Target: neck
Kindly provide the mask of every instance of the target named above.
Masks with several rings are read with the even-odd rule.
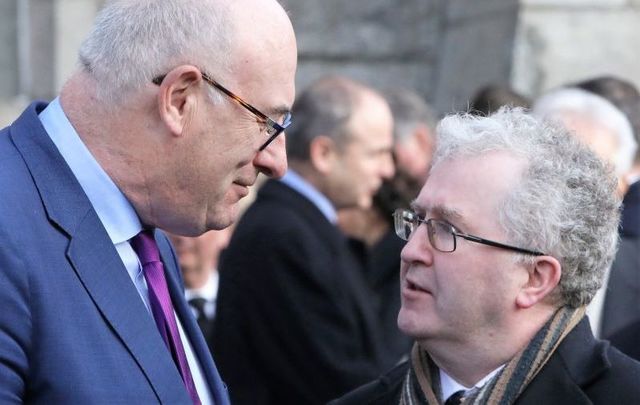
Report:
[[[419,342],[420,346],[429,353],[434,362],[451,377],[462,385],[469,387],[473,386],[494,370],[505,364],[526,347],[535,335],[553,315],[555,309],[550,307],[540,308],[534,307],[520,311],[500,329],[495,329],[470,333],[468,340],[460,341],[426,339]]]
[[[323,176],[308,162],[304,162],[296,160],[289,160],[289,167],[293,170],[321,193],[326,196],[326,187],[324,187]]]
[[[146,149],[140,147],[139,143],[143,133],[142,128],[144,124],[141,114],[129,105],[114,107],[106,104],[96,97],[96,82],[87,74],[81,71],[73,75],[65,85],[61,92],[60,97],[61,104],[66,115],[83,142],[101,167],[118,187],[132,203],[140,215],[139,204],[136,202],[147,200],[144,196],[147,187],[143,169],[145,167],[144,154],[139,152]]]

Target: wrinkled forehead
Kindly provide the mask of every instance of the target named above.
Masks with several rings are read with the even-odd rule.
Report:
[[[441,214],[462,219],[478,215],[495,215],[495,209],[500,205],[504,198],[520,181],[526,163],[523,159],[505,151],[494,151],[475,156],[461,156],[449,158],[440,162],[430,170],[427,180],[413,204],[415,209],[421,212],[428,213],[435,211]]]

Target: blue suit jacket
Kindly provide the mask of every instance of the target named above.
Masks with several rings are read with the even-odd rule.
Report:
[[[46,105],[33,103],[12,126],[0,131],[0,403],[28,402],[33,403],[191,403],[176,367],[122,262],[92,206],[71,171],[42,127],[37,115]],[[228,404],[228,396],[203,338],[183,296],[183,289],[174,254],[164,233],[155,232],[165,267],[168,285],[174,306],[194,349],[217,405]]]

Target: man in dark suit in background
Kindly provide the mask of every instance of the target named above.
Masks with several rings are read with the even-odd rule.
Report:
[[[606,99],[598,95],[576,87],[560,87],[545,94],[534,102],[533,113],[546,119],[557,120],[575,136],[592,149],[600,158],[614,166],[619,184],[617,192],[619,196],[623,196],[627,188],[627,176],[632,166],[638,148],[630,122],[622,111]],[[625,285],[628,280],[627,272],[636,273],[637,267],[633,262],[640,260],[640,250],[630,246],[638,243],[627,240],[620,245],[620,250],[612,268],[605,271],[604,286],[596,294],[587,309],[592,328],[596,337],[609,337],[611,333],[634,320],[638,315],[624,305],[640,298],[634,290],[638,289],[633,284]]]
[[[411,361],[399,366],[385,376],[337,400],[335,404],[511,404],[596,404],[635,403],[640,397],[640,364],[592,335],[585,312],[615,254],[620,203],[615,196],[616,178],[603,162],[565,130],[536,120],[521,110],[502,109],[488,118],[450,115],[440,122],[432,166],[427,181],[410,210],[395,211],[397,235],[408,241],[401,254],[401,308],[398,318],[399,328],[416,339]]]
[[[618,252],[612,267],[607,286],[602,315],[601,334],[603,338],[611,338],[612,343],[620,345],[620,349],[626,352],[631,349],[628,343],[622,343],[630,340],[621,339],[620,336],[629,336],[634,328],[632,324],[640,325],[640,148],[637,148],[631,168],[625,175],[625,182],[628,187],[623,197],[620,227],[621,240]],[[608,100],[624,113],[630,123],[636,142],[640,144],[640,92],[632,83],[619,77],[611,76],[602,76],[579,82],[575,86],[596,94]],[[627,331],[617,333],[623,329]]]
[[[635,322],[628,325],[615,333],[610,339],[611,343],[624,353],[640,362],[640,320]]]
[[[617,107],[627,118],[632,129],[636,142],[640,145],[640,93],[634,84],[619,77],[611,76],[601,76],[575,83],[574,86],[598,95],[606,99]],[[640,147],[636,151],[631,169],[626,174],[626,182],[628,187],[623,200],[623,209],[621,217],[621,235],[625,237],[640,238]]]
[[[377,375],[398,359],[389,359],[380,343],[376,316],[369,302],[371,296],[359,266],[348,250],[345,238],[336,226],[336,209],[371,205],[372,197],[384,179],[393,176],[392,149],[392,117],[386,101],[376,92],[357,82],[339,77],[329,77],[316,82],[299,95],[292,112],[300,117],[288,132],[287,149],[291,168],[281,181],[267,181],[239,223],[221,260],[219,297],[214,344],[216,360],[220,366],[234,404],[321,404]]]
[[[195,316],[199,326],[212,353],[214,349],[212,345],[219,279],[218,266],[220,254],[227,245],[232,231],[232,226],[221,230],[213,230],[196,237],[183,236],[172,234],[168,235],[176,252],[181,273],[184,279],[185,291],[185,296]]]
[[[193,235],[229,226],[236,218],[239,201],[260,172],[279,177],[287,169],[283,137],[278,137],[287,121],[282,120],[293,101],[297,49],[290,21],[278,2],[270,0],[116,0],[107,2],[79,53],[79,66],[52,104],[34,103],[10,126],[0,133],[0,403],[30,403],[229,404],[228,395],[183,295],[182,282],[171,246],[160,228],[179,234]],[[245,102],[221,84],[238,93]]]
[[[397,315],[400,308],[399,285],[400,252],[405,242],[397,237],[394,230],[392,214],[396,208],[406,208],[418,194],[426,179],[435,141],[436,114],[420,95],[409,89],[394,89],[383,93],[391,109],[394,121],[393,140],[393,152],[396,168],[394,178],[385,181],[373,199],[373,205],[368,208],[357,207],[339,210],[339,226],[350,238],[350,245],[363,263],[366,278],[376,299],[371,302],[378,305],[375,309],[379,316],[384,345],[389,353],[395,353],[399,358],[408,355],[413,340],[397,329]]]

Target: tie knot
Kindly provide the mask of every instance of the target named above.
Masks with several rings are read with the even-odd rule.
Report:
[[[130,240],[131,245],[138,256],[143,266],[149,263],[160,261],[159,251],[151,230],[144,230]]]
[[[201,297],[196,297],[189,300],[189,304],[196,309],[199,313],[200,314],[204,314],[204,309],[207,302],[207,300]]]
[[[465,391],[463,390],[459,390],[453,394],[445,401],[445,405],[458,405],[462,404],[463,397],[465,393]]]

